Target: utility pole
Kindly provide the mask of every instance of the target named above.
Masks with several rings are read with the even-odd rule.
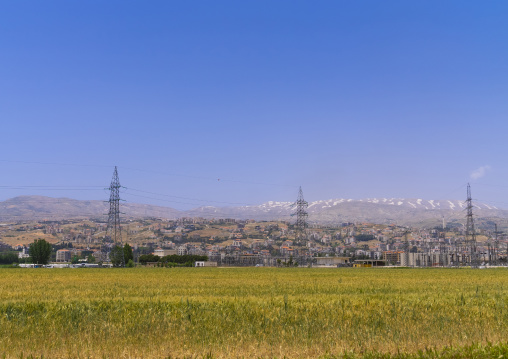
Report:
[[[307,221],[308,215],[307,208],[309,203],[304,200],[302,188],[300,186],[298,196],[296,202],[292,205],[296,207],[296,211],[291,215],[296,217],[295,229],[296,231],[295,238],[297,242],[307,241],[307,236],[306,229],[308,226]]]
[[[113,244],[113,246],[119,246],[121,250],[119,251],[121,256],[121,261],[120,266],[125,268],[125,260],[123,248],[123,244],[121,231],[120,214],[120,210],[119,206],[120,198],[119,191],[121,187],[118,175],[117,167],[115,166],[113,175],[111,183],[109,188],[110,192],[108,219],[108,222],[106,232],[106,236]],[[111,246],[109,251],[111,254]]]
[[[494,246],[494,265],[499,265],[499,241],[498,234],[501,232],[498,232],[497,223],[495,225],[495,230],[494,235],[495,233]]]
[[[403,235],[404,235],[404,246],[405,262],[405,266],[409,267],[410,257],[410,248],[408,238],[408,234],[411,232],[407,229],[406,229]],[[413,265],[414,267],[414,262]]]
[[[476,234],[474,225],[473,212],[473,206],[472,202],[470,185],[468,182],[467,189],[467,193],[466,208],[467,212],[466,219],[466,225],[465,242],[466,252],[469,256],[468,262],[472,268],[476,268],[480,265],[479,261],[477,249]]]

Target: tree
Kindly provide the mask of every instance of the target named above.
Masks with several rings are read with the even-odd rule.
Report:
[[[293,258],[291,254],[290,257],[289,262],[286,263],[287,268],[288,267],[292,267],[293,265]]]
[[[110,256],[111,263],[112,263],[114,267],[123,267],[130,261],[128,260],[133,261],[133,252],[132,247],[128,244],[126,243],[123,247],[116,245],[111,249]]]
[[[18,255],[16,253],[8,252],[10,253],[6,253],[0,254],[0,264],[9,264],[18,263],[19,261]]]
[[[113,246],[109,255],[111,262],[114,267],[124,267],[125,263],[123,247],[116,245],[114,246]]]
[[[89,256],[88,254],[87,261],[89,263],[94,263],[96,262],[96,258],[91,254]]]
[[[366,241],[370,241],[375,239],[375,236],[370,234],[357,234],[359,235],[355,235],[355,240],[358,242]]]
[[[43,239],[37,239],[30,245],[29,250],[29,254],[31,259],[34,264],[48,264],[52,251],[51,244]]]
[[[74,264],[78,264],[79,260],[79,257],[76,255],[74,255],[71,260],[71,263]]]
[[[169,255],[163,257],[159,259],[159,262],[164,263],[170,263],[183,265],[192,267],[196,261],[206,261],[208,260],[208,256],[204,255],[205,256],[199,255]],[[140,263],[141,261],[141,256],[140,258]]]
[[[124,259],[125,263],[128,263],[130,259],[131,260],[133,261],[134,258],[133,253],[132,247],[128,244],[126,243],[124,246],[123,250],[124,252]]]
[[[158,262],[160,258],[161,257],[151,254],[145,254],[140,256],[139,257],[139,262],[144,265],[148,262]]]

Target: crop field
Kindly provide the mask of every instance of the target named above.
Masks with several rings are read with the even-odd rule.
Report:
[[[134,268],[130,269],[0,269],[0,358],[177,358],[284,357],[291,358],[314,357],[427,357],[446,356],[456,358],[470,356],[500,358],[508,356],[508,269],[473,270],[469,269],[318,269],[296,268]]]

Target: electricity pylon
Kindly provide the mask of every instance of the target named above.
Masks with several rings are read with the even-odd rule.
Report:
[[[308,213],[306,210],[308,206],[308,202],[304,200],[302,188],[300,186],[298,197],[294,205],[296,207],[296,211],[291,216],[296,216],[296,220],[295,227],[296,232],[295,239],[299,242],[307,240],[307,236],[306,229],[308,225],[307,222]]]
[[[468,264],[472,267],[478,267],[480,263],[479,262],[479,257],[477,249],[476,234],[474,225],[473,212],[473,206],[472,202],[470,185],[468,182],[467,189],[466,211],[467,209],[466,221],[465,244],[466,255],[468,255]]]
[[[113,243],[113,246],[120,247],[120,250],[118,250],[121,259],[120,266],[123,267],[125,266],[125,260],[123,248],[123,244],[121,232],[120,211],[119,205],[120,201],[120,197],[119,192],[121,187],[118,175],[117,167],[115,167],[112,180],[109,188],[110,192],[109,207],[108,218],[108,222],[106,232],[106,237],[110,239]]]

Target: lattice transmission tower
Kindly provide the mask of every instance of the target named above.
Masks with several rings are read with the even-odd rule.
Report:
[[[476,233],[474,224],[473,213],[473,206],[472,201],[470,184],[468,182],[467,189],[467,193],[466,208],[467,212],[466,217],[465,247],[465,254],[467,258],[467,263],[473,267],[479,267],[479,255],[477,250]]]
[[[297,242],[306,241],[307,239],[307,231],[306,231],[308,224],[307,225],[308,211],[307,213],[308,202],[304,200],[302,188],[300,186],[297,201],[292,205],[296,207],[296,211],[291,216],[296,216],[295,231],[296,231],[295,238]]]
[[[120,266],[123,267],[125,266],[125,261],[123,249],[123,244],[121,231],[120,212],[120,189],[121,187],[118,175],[117,167],[115,167],[111,183],[109,188],[110,192],[109,205],[108,220],[106,232],[106,237],[112,242],[113,246],[119,246],[122,250],[117,252],[120,256],[121,261]],[[109,251],[111,255],[111,246]]]
[[[404,252],[404,262],[406,263],[400,263],[404,266],[409,266],[411,261],[410,260],[410,244],[408,238],[408,234],[412,233],[407,229],[406,229],[403,234],[404,236],[404,246],[403,244]],[[413,265],[414,267],[414,262]]]
[[[499,250],[500,252],[499,245],[499,240],[498,236],[501,232],[498,231],[497,222],[495,225],[495,230],[494,234],[495,236],[494,241],[493,258],[493,264],[497,266],[498,264],[499,266]]]

